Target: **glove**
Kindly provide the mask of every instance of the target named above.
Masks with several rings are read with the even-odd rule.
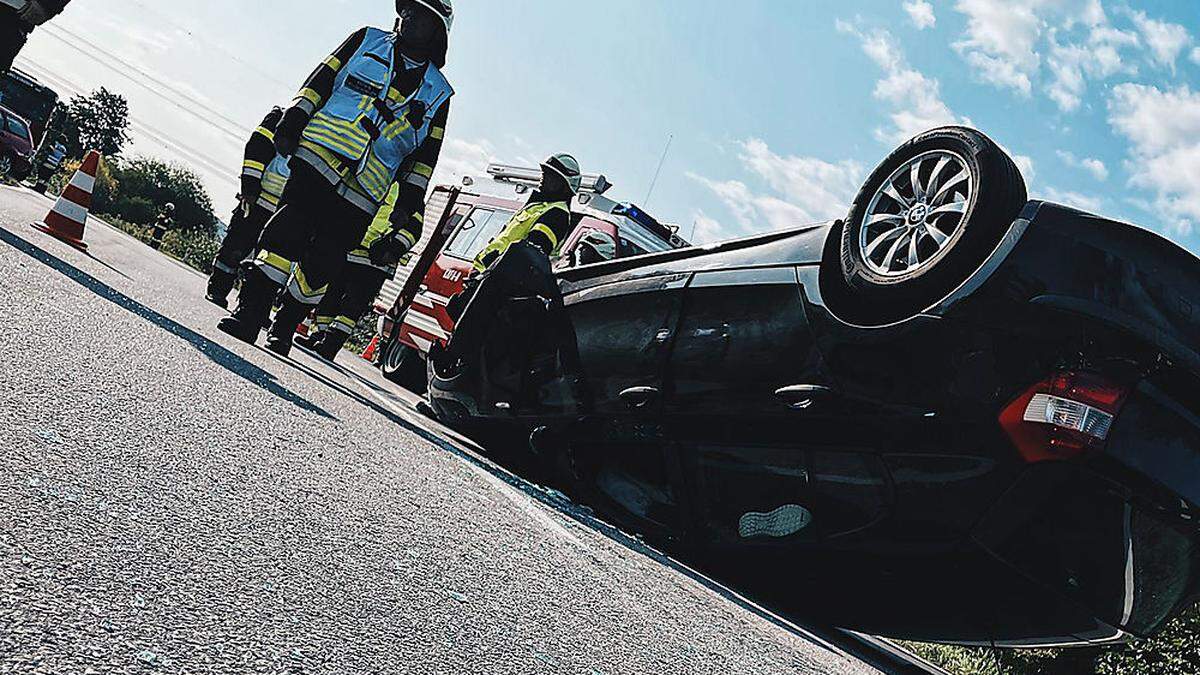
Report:
[[[50,14],[41,4],[38,0],[30,0],[19,13],[19,18],[26,23],[33,26],[39,26],[49,20]]]
[[[262,187],[261,179],[256,177],[243,175],[240,180],[240,192],[242,201],[256,202],[261,193]]]
[[[291,157],[295,152],[298,146],[299,140],[299,134],[293,135],[280,130],[275,133],[274,143],[276,151],[281,155],[285,157]]]
[[[308,117],[303,110],[293,106],[287,110],[275,131],[274,141],[276,150],[281,156],[290,157],[295,152],[304,129],[308,123]]]
[[[368,250],[369,258],[374,265],[387,266],[397,264],[408,250],[407,243],[400,240],[396,232],[392,231],[372,243]]]

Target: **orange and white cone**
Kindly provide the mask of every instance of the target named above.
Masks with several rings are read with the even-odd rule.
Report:
[[[362,354],[362,359],[372,362],[374,362],[378,350],[379,340],[379,336],[375,335]]]
[[[87,251],[87,245],[83,240],[84,233],[90,207],[101,155],[98,151],[93,150],[88,153],[79,169],[73,176],[54,206],[42,222],[33,224],[34,227],[51,235],[83,251]]]

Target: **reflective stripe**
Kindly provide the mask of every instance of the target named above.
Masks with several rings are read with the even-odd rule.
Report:
[[[409,173],[405,179],[405,182],[426,191],[430,183],[430,179],[426,177],[413,173]]]
[[[319,105],[321,100],[321,95],[311,88],[305,87],[297,94],[297,99],[307,101],[314,106]]]
[[[347,334],[352,334],[357,326],[357,322],[350,317],[344,316],[338,316],[330,326],[330,330],[338,330]]]
[[[259,126],[255,131],[255,133],[263,135],[264,137],[273,142],[275,138],[275,133],[273,131],[261,126]]]
[[[213,260],[213,267],[217,270],[229,274],[237,274],[239,269],[226,264],[218,259]]]
[[[323,64],[331,68],[332,70],[337,71],[341,69],[342,65],[342,61],[335,55],[331,55],[324,60]]]
[[[417,238],[410,232],[406,230],[400,229],[402,230],[397,230],[397,234],[407,240],[408,245],[410,249],[415,246],[417,242]]]
[[[267,200],[266,195],[260,195],[257,205],[272,214],[276,212],[278,208],[278,203],[273,203]]]
[[[415,162],[412,168],[412,172],[428,178],[432,177],[434,169],[425,163]]]
[[[324,328],[329,326],[333,322],[334,318],[330,316],[317,315],[314,319],[313,324],[319,328]]]
[[[271,280],[280,285],[286,284],[291,273],[292,263],[287,259],[263,249],[257,257],[255,261],[256,267],[266,275]]]
[[[287,283],[287,288],[290,293],[298,302],[308,305],[315,305],[319,304],[327,290],[328,285],[315,289],[310,286],[300,265],[295,265],[290,278]]]
[[[430,133],[430,137],[439,140],[444,140],[445,129],[442,127],[434,127]]]
[[[308,117],[314,114],[316,110],[316,105],[310,101],[304,98],[298,97],[293,101],[293,105],[303,111]]]
[[[550,228],[543,224],[539,223],[532,228],[532,232],[539,232],[545,235],[551,243],[553,249],[558,249],[558,237]]]

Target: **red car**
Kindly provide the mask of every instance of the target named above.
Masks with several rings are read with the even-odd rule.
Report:
[[[0,106],[0,175],[11,176],[19,180],[25,178],[32,170],[32,160],[35,150],[29,123],[23,118],[6,108]]]
[[[515,212],[525,206],[525,194],[540,182],[540,170],[492,164],[487,171],[498,183],[516,186],[518,197],[494,196],[459,188],[437,187],[429,201],[425,223],[438,223],[437,228],[428,228],[426,253],[386,286],[375,307],[382,316],[379,327],[380,347],[379,365],[387,378],[418,393],[425,389],[426,371],[425,358],[434,343],[447,343],[455,325],[445,308],[450,299],[463,289],[463,281],[471,272],[475,256],[499,233]],[[626,258],[687,247],[674,228],[662,224],[635,205],[616,202],[603,195],[611,186],[603,175],[585,176],[582,192],[572,207],[575,228],[563,245],[555,266],[562,268],[576,264],[575,252],[581,241],[593,232],[603,233],[615,245],[614,258]],[[420,285],[410,279],[415,275],[421,279]]]

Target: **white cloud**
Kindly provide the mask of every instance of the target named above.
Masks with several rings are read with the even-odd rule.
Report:
[[[1047,187],[1042,195],[1045,199],[1088,212],[1097,213],[1103,210],[1103,199],[1093,195],[1088,195],[1076,192],[1059,190],[1052,187]]]
[[[696,210],[692,216],[693,228],[688,240],[691,244],[707,244],[723,240],[730,236],[730,230],[717,220],[709,216],[702,210]]]
[[[468,141],[451,137],[446,139],[432,184],[457,184],[465,176],[476,178],[486,175],[487,164],[497,161],[493,145],[486,140]]]
[[[948,124],[970,124],[970,120],[956,116],[941,98],[939,81],[928,77],[908,64],[905,55],[890,32],[882,29],[865,31],[844,21],[837,21],[837,27],[840,32],[852,35],[859,39],[862,49],[884,72],[884,77],[877,84],[873,93],[876,99],[890,104],[893,110],[890,114],[892,127],[876,129],[876,137],[883,141],[898,144],[928,129]]]
[[[1183,51],[1191,42],[1191,37],[1183,26],[1149,18],[1143,11],[1131,11],[1130,16],[1146,43],[1155,62],[1174,71],[1177,59]]]
[[[1192,49],[1189,57],[1192,62],[1200,66],[1200,47],[1196,47]]]
[[[696,241],[702,242],[794,227],[843,216],[860,187],[865,172],[862,166],[852,160],[832,163],[817,158],[776,154],[763,140],[751,139],[739,144],[739,159],[743,168],[769,188],[769,193],[758,192],[741,180],[715,180],[692,173],[687,176],[711,190],[734,217],[734,225],[724,226],[701,211],[694,216],[697,230]]]
[[[1200,218],[1200,171],[1200,92],[1193,92],[1186,85],[1164,91],[1155,86],[1136,84],[1122,84],[1115,87],[1109,105],[1109,120],[1114,129],[1131,142],[1131,156],[1127,163],[1131,185],[1152,192],[1155,196],[1154,207],[1165,219],[1171,234],[1189,235]]]
[[[1068,151],[1059,150],[1056,154],[1068,166],[1086,171],[1099,181],[1106,181],[1109,175],[1109,171],[1106,165],[1099,159],[1087,157],[1079,157]]]
[[[936,27],[936,17],[933,6],[925,0],[910,0],[903,3],[903,7],[910,17],[915,26],[920,30]]]
[[[1135,69],[1122,58],[1122,50],[1136,46],[1140,42],[1137,33],[1116,29],[1111,25],[1100,0],[959,0],[954,7],[967,17],[966,37],[953,44],[979,80],[1026,97],[1030,96],[1036,83],[1045,78],[1047,95],[1064,111],[1073,111],[1080,106],[1089,79],[1101,80],[1117,73],[1132,73]]]

